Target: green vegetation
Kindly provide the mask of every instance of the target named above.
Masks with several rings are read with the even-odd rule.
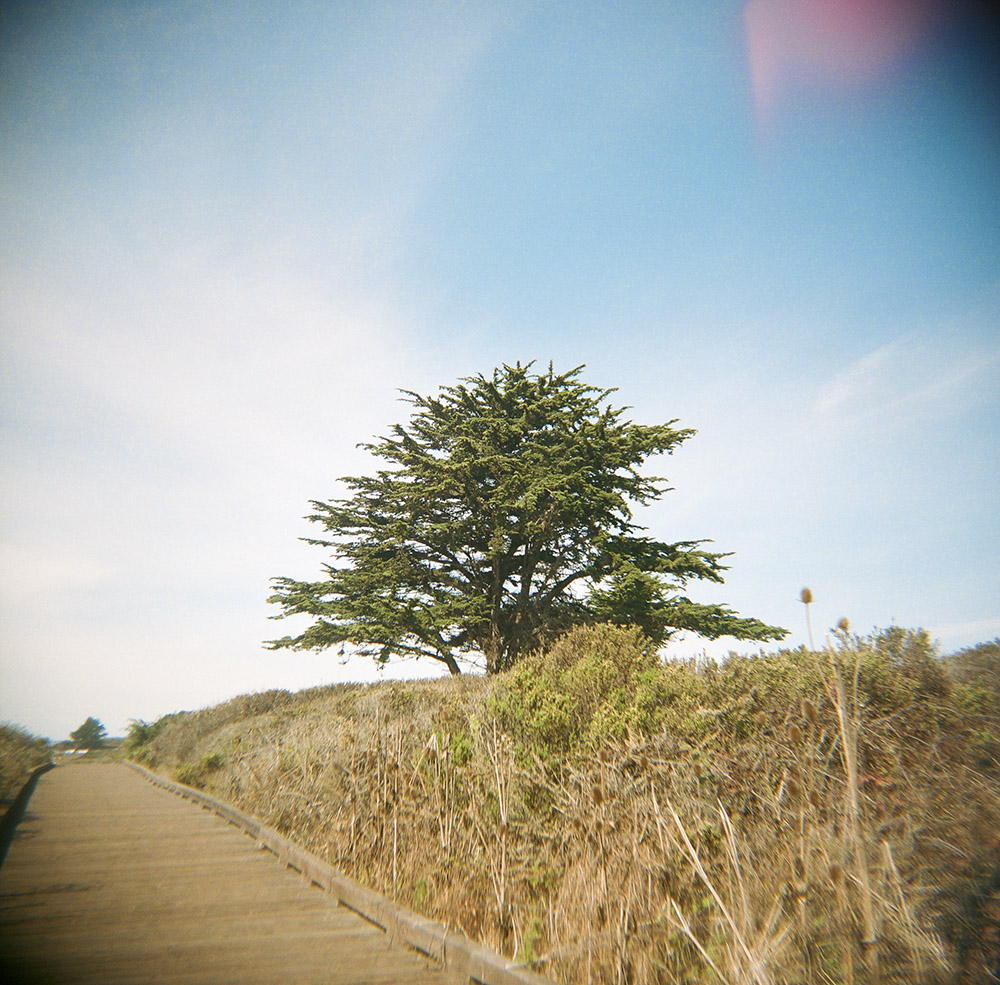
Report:
[[[627,422],[606,402],[614,391],[596,389],[578,381],[579,371],[535,374],[518,363],[443,389],[436,399],[405,393],[416,409],[409,423],[364,448],[391,465],[372,477],[347,477],[350,499],[314,503],[310,520],[321,526],[327,537],[307,541],[331,552],[341,565],[327,565],[323,580],[308,582],[278,577],[271,600],[285,616],[306,614],[315,620],[301,635],[271,641],[272,648],[320,649],[348,644],[384,662],[392,654],[413,654],[442,662],[456,675],[463,656],[484,653],[488,674],[502,671],[575,625],[601,623],[636,626],[659,645],[678,630],[690,630],[709,638],[782,639],[787,631],[737,614],[724,606],[694,603],[683,594],[690,581],[722,582],[725,555],[704,550],[704,540],[667,543],[647,537],[633,520],[632,507],[658,500],[666,491],[665,480],[639,472],[648,457],[672,451],[695,432],[666,424],[645,426]]]
[[[107,736],[106,728],[100,721],[92,717],[88,717],[80,727],[70,733],[70,738],[77,747],[83,749],[99,749],[104,747]]]
[[[173,779],[186,785],[201,789],[205,788],[210,777],[225,765],[225,757],[219,752],[205,753],[196,763],[181,763],[173,771]]]
[[[149,745],[160,733],[175,716],[166,716],[152,723],[134,719],[130,721],[124,743],[125,755],[139,762],[143,762],[149,754]]]
[[[633,627],[584,625],[497,676],[343,686],[245,696],[213,708],[161,719],[133,751],[162,772],[196,783],[278,828],[343,870],[405,904],[566,982],[701,983],[933,983],[982,981],[997,956],[1000,915],[995,910],[1000,821],[1000,640],[941,659],[926,633],[893,627],[867,636],[852,635],[844,622],[830,647],[708,661],[660,662],[651,643]]]
[[[19,726],[8,724],[0,724],[0,803],[5,803],[16,795],[28,774],[37,767],[49,761],[51,757],[51,746],[48,740],[34,736]]]

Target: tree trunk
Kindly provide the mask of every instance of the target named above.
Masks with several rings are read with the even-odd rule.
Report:
[[[501,656],[498,644],[498,640],[491,636],[487,646],[483,649],[486,659],[486,670],[487,674],[494,674],[499,672]]]
[[[502,588],[501,559],[498,555],[493,558],[492,579],[492,591],[490,623],[490,638],[486,648],[487,670],[488,674],[498,673],[502,668],[503,644],[500,624],[502,611]]]

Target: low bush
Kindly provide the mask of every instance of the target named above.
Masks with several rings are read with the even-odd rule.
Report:
[[[224,757],[219,751],[203,755],[196,763],[180,763],[174,769],[172,775],[177,782],[203,790],[207,785],[209,778],[224,767],[225,763]]]

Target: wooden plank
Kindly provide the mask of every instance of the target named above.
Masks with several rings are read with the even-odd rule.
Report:
[[[513,965],[500,955],[472,942],[457,932],[449,931],[445,925],[410,912],[352,879],[306,851],[260,821],[205,793],[165,779],[130,761],[129,766],[146,777],[150,782],[214,811],[253,836],[259,845],[274,853],[282,863],[292,865],[310,881],[326,890],[340,902],[386,932],[390,940],[402,942],[455,971],[461,981],[481,985],[552,985],[551,981],[524,967]]]
[[[455,979],[441,966],[414,951],[394,944],[387,936],[348,911],[331,905],[330,899],[220,819],[146,783],[140,776],[117,765],[83,763],[57,769],[41,777],[0,872],[0,977],[5,982],[76,982],[97,985],[153,983],[239,983],[360,985],[364,983],[442,985]]]

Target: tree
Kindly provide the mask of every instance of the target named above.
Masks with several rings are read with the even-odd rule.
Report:
[[[278,618],[305,613],[315,620],[301,635],[269,641],[270,648],[313,649],[349,644],[383,662],[392,654],[427,656],[459,674],[459,660],[470,654],[484,654],[488,673],[511,667],[518,658],[576,624],[600,621],[638,625],[659,645],[678,630],[690,630],[710,638],[780,639],[787,631],[739,615],[723,606],[695,604],[681,593],[692,579],[721,583],[725,555],[703,549],[704,541],[663,542],[647,537],[633,520],[632,507],[656,500],[666,491],[663,478],[645,476],[638,470],[650,455],[669,453],[695,432],[666,424],[643,426],[623,420],[625,410],[606,403],[613,392],[580,383],[581,366],[566,373],[537,373],[519,363],[442,388],[437,398],[402,392],[415,409],[407,425],[394,425],[389,436],[360,446],[391,465],[369,477],[345,477],[350,496],[328,502],[312,501],[310,520],[323,528],[327,536],[302,539],[332,552],[335,563],[325,565],[322,580],[308,582],[276,577],[269,602],[282,607]]]
[[[79,748],[93,749],[102,747],[107,734],[105,726],[98,720],[89,716],[84,723],[76,730],[70,734],[70,738]]]

